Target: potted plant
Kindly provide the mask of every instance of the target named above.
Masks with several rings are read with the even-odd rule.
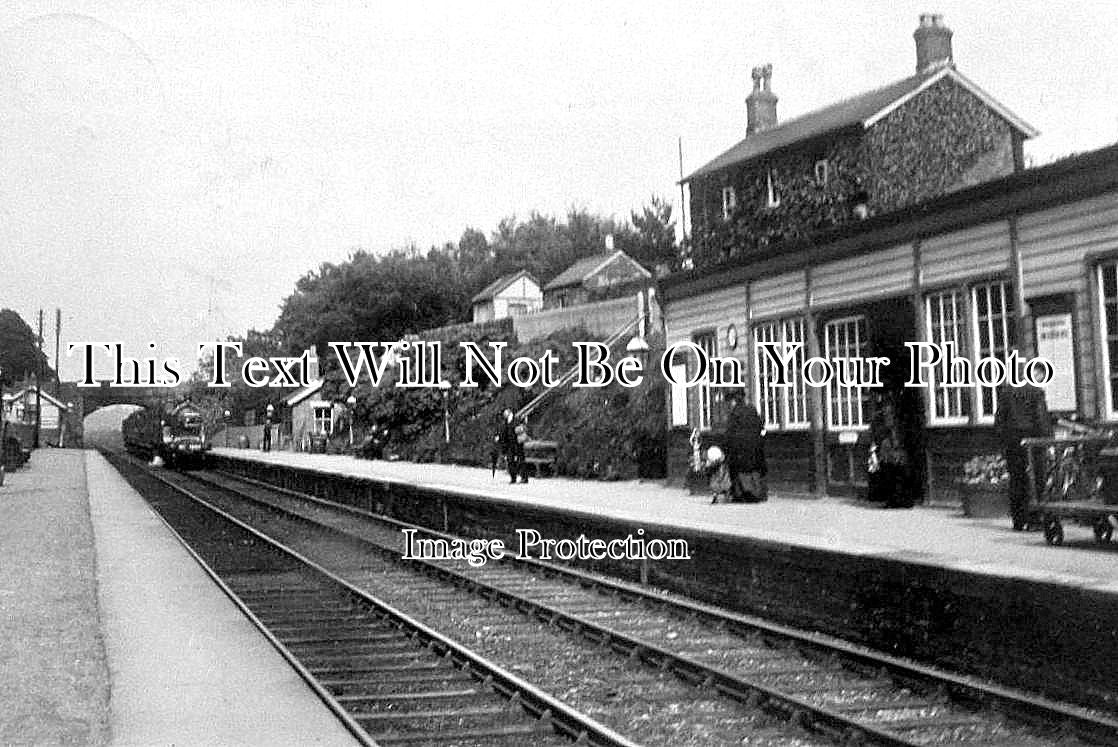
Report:
[[[961,493],[964,516],[985,518],[1006,516],[1009,512],[1008,472],[1004,458],[999,455],[978,455],[967,461],[964,466],[962,479],[959,484]]]

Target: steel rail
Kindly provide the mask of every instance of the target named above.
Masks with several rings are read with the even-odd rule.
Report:
[[[399,549],[384,546],[348,531],[320,523],[301,515],[239,491],[192,475],[196,479],[282,514],[371,548],[396,563],[417,567],[429,575],[434,575],[523,613],[528,613],[540,620],[567,630],[629,657],[672,672],[690,684],[714,688],[734,699],[777,715],[794,724],[821,732],[830,737],[837,737],[849,744],[871,743],[893,747],[915,747],[920,744],[898,734],[788,694],[754,679],[743,677],[663,648],[579,616],[491,585],[426,560],[400,558]]]
[[[359,743],[368,747],[378,747],[376,743],[364,729],[298,659],[271,631],[228,585],[206,560],[202,558],[176,528],[157,511],[152,512],[215,584],[249,620],[286,661]],[[102,455],[119,471],[123,460],[107,451],[102,451]],[[188,492],[164,480],[147,469],[148,475],[188,496]],[[140,466],[133,463],[129,467],[140,471]]]
[[[697,616],[711,623],[777,637],[826,655],[836,655],[871,669],[882,670],[897,678],[942,691],[953,699],[980,703],[1007,711],[1015,718],[1036,725],[1060,724],[1063,731],[1097,744],[1118,745],[1118,719],[1052,700],[902,659],[822,634],[810,633],[752,616],[733,612],[688,599],[663,595],[624,581],[605,578],[570,567],[528,558],[506,556],[502,563],[530,567],[548,576],[564,577],[586,588],[597,588],[639,599],[653,606],[670,610],[681,616]],[[461,538],[445,532],[380,515],[361,509],[274,485],[252,478],[221,472],[225,476],[376,521],[400,529],[412,529],[432,537],[450,540]]]
[[[183,487],[147,469],[148,475],[250,534],[278,552],[289,557],[353,597],[374,608],[408,630],[435,652],[454,661],[461,668],[467,667],[482,675],[495,689],[542,721],[553,726],[577,742],[614,747],[639,747],[635,743],[606,726],[581,713],[491,661],[477,654],[353,584],[295,550],[267,535]],[[294,655],[272,635],[267,635],[304,678],[315,676],[294,661]],[[344,708],[316,682],[311,685],[335,713]],[[347,727],[356,722],[342,710]],[[256,625],[267,631],[255,615],[249,615]],[[223,584],[223,590],[236,599],[235,593]],[[364,743],[376,745],[366,737]]]

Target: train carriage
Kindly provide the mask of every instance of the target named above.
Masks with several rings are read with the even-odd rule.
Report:
[[[204,420],[200,411],[189,403],[183,402],[163,414],[156,410],[146,409],[134,413],[124,420],[122,427],[125,448],[131,453],[147,460],[160,457],[168,467],[191,468],[204,466],[207,453],[211,448],[205,429]]]

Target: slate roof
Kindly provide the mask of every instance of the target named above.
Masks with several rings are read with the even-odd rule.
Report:
[[[503,276],[499,278],[486,287],[472,298],[471,302],[476,304],[482,301],[491,300],[499,293],[518,280],[522,277],[526,277],[533,282],[538,284],[534,277],[526,270],[520,270],[520,271]]]
[[[307,386],[297,390],[285,398],[285,404],[290,407],[296,405],[317,392],[321,389],[324,383],[324,379],[318,379]]]
[[[752,134],[684,179],[684,182],[816,137],[854,127],[866,129],[917,94],[947,76],[975,95],[1027,137],[1034,137],[1038,132],[983,91],[976,85],[952,67],[945,67],[938,70],[915,75],[784,122],[770,129]]]
[[[613,251],[589,256],[577,261],[557,276],[547,283],[544,289],[549,290],[580,284],[587,278],[609,262],[619,256],[624,257],[641,270],[646,276],[651,277],[650,273],[638,263],[621,250]]]
[[[36,390],[36,386],[27,386],[15,392],[3,394],[2,399],[7,402],[13,402],[23,397],[25,394],[34,396]],[[68,412],[70,408],[65,404],[54,397],[45,390],[41,390],[40,393],[41,398],[56,406],[60,410]]]

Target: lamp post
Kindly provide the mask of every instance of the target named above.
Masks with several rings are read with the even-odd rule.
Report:
[[[646,339],[650,313],[650,299],[645,291],[636,293],[637,315],[637,328],[636,333],[625,346],[627,355],[638,358],[643,368],[647,368],[648,358],[650,347]]]
[[[231,414],[230,410],[226,409],[223,412],[223,420],[225,436],[224,440],[225,442],[225,447],[228,448],[229,444],[229,425]]]
[[[5,408],[1,395],[0,398],[0,486],[3,486],[6,466],[7,454],[6,427],[6,417]],[[0,366],[0,396],[3,390],[2,379],[3,369]]]
[[[64,439],[66,431],[66,427],[70,419],[74,406],[72,401],[66,401],[66,414],[60,414],[59,423],[59,448],[64,448]]]
[[[449,409],[449,391],[451,387],[450,383],[446,381],[439,381],[439,387],[442,393],[444,414],[444,434],[445,442],[449,444],[450,440]]]
[[[644,337],[639,334],[630,339],[626,346],[626,351],[627,355],[635,357],[641,361],[642,367],[646,365],[648,357],[650,351],[650,347]]]
[[[352,450],[354,442],[354,426],[355,408],[357,401],[355,395],[351,393],[346,402],[348,406],[349,414],[349,445]]]
[[[271,425],[275,410],[274,405],[269,403],[266,408],[265,428],[262,447],[265,452],[270,451],[271,445]]]

